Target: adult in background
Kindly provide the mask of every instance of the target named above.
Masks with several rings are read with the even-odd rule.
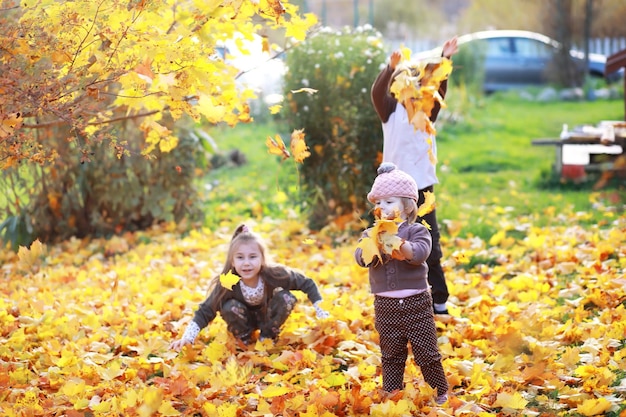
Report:
[[[406,109],[389,90],[396,76],[404,69],[400,68],[396,70],[402,58],[401,51],[394,51],[391,55],[388,64],[379,74],[373,84],[371,91],[371,98],[375,109],[382,123],[383,133],[383,161],[394,163],[401,170],[412,176],[416,182],[419,190],[418,206],[425,201],[425,192],[434,192],[434,185],[438,183],[435,164],[431,163],[431,152],[436,159],[436,137],[423,130],[415,128],[410,122]],[[420,219],[429,225],[432,238],[432,251],[426,262],[429,268],[428,281],[432,290],[434,314],[449,314],[446,305],[449,295],[444,273],[441,264],[442,252],[440,244],[440,234],[436,217],[436,210],[434,209]],[[458,51],[457,38],[455,37],[444,43],[442,50],[442,57],[449,59]],[[440,103],[436,102],[431,112],[430,121],[434,124],[441,108]],[[440,83],[439,93],[444,99],[447,89],[447,79]]]

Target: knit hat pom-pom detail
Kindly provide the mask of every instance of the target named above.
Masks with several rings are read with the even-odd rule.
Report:
[[[377,170],[377,174],[380,175],[384,173],[388,173],[396,169],[398,169],[397,168],[395,164],[391,162],[383,162],[379,167]]]

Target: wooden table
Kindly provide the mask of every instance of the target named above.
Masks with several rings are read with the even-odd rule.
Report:
[[[574,130],[568,134],[568,137],[564,139],[556,138],[540,138],[536,139],[531,142],[533,146],[554,146],[556,150],[555,170],[560,176],[563,166],[563,146],[568,145],[577,146],[581,146],[581,151],[584,152],[583,146],[589,148],[589,145],[601,145],[594,148],[598,152],[589,153],[589,163],[581,164],[585,166],[585,170],[594,171],[609,171],[615,169],[613,161],[620,155],[624,154],[626,149],[626,135],[615,135],[615,140],[607,145],[603,145],[601,141],[601,134],[597,133],[586,133]],[[607,161],[598,162],[594,162],[592,155],[607,155]]]

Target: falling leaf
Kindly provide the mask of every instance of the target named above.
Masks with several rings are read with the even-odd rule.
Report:
[[[293,94],[304,92],[310,95],[314,94],[318,92],[318,90],[312,88],[305,87],[295,90],[291,90],[291,93],[295,93]]]
[[[285,145],[281,137],[277,134],[273,140],[269,135],[266,140],[266,145],[268,148],[268,152],[275,155],[280,156],[284,159],[290,158],[290,154]]]
[[[309,149],[305,142],[304,137],[304,133],[303,128],[299,130],[294,130],[291,135],[291,142],[290,144],[291,152],[296,162],[301,163],[310,155]]]
[[[225,288],[232,291],[232,287],[238,283],[240,279],[241,278],[237,275],[233,274],[231,270],[229,272],[225,274],[221,274],[219,278],[220,282],[221,285]]]
[[[509,393],[507,392],[502,392],[497,394],[497,398],[493,405],[495,407],[499,407],[516,410],[523,410],[529,402],[522,397],[522,395],[518,392]]]
[[[416,130],[421,130],[431,135],[437,134],[430,118],[436,102],[445,108],[445,103],[438,91],[441,83],[448,78],[452,70],[452,63],[449,59],[441,57],[435,60],[421,62],[409,64],[403,63],[405,70],[396,75],[390,87],[390,91],[406,109],[409,120]]]
[[[272,115],[277,114],[279,113],[282,108],[282,105],[278,104],[276,104],[269,107],[270,112]]]
[[[435,209],[435,197],[434,193],[429,191],[425,191],[424,194],[425,200],[418,208],[417,217],[423,217],[427,214],[431,212]]]

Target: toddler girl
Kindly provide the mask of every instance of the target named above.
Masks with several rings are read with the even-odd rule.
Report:
[[[399,249],[401,255],[392,257],[383,254],[382,259],[376,258],[369,264],[365,265],[362,248],[357,248],[355,252],[356,262],[361,266],[369,268],[369,279],[372,293],[374,294],[375,326],[379,334],[382,359],[382,369],[383,389],[388,392],[402,389],[409,341],[415,361],[420,368],[426,382],[437,391],[436,403],[441,404],[447,401],[448,384],[441,361],[442,358],[438,348],[432,300],[427,278],[428,268],[426,261],[430,253],[432,243],[430,233],[424,225],[415,222],[417,215],[418,188],[412,177],[399,169],[392,163],[385,162],[379,168],[377,177],[367,198],[375,207],[381,218],[402,218],[397,235],[403,242]],[[371,229],[366,229],[362,238],[367,237]],[[405,258],[400,260],[394,258]]]

